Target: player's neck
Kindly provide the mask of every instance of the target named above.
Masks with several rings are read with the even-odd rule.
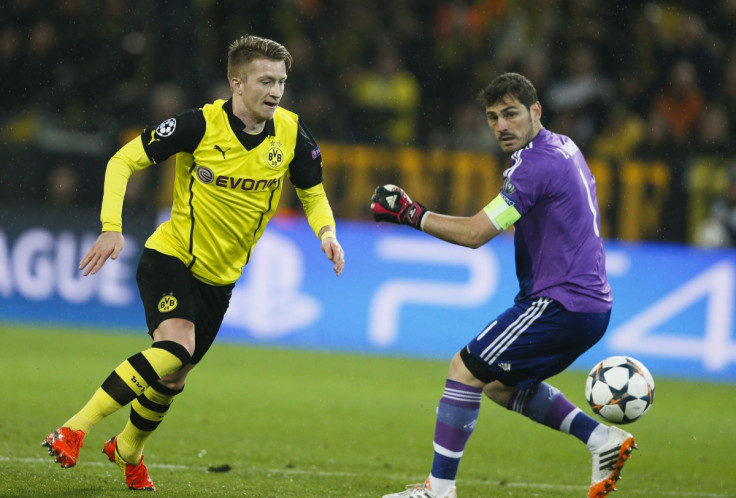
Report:
[[[243,131],[248,134],[253,135],[257,135],[263,131],[265,126],[266,121],[256,121],[246,115],[240,114],[235,113],[234,115],[240,119],[244,125]]]
[[[245,111],[245,109],[238,105],[236,99],[233,99],[233,115],[239,119],[244,125],[242,131],[248,134],[256,135],[262,132],[265,126],[266,122],[265,120],[259,120],[253,117]]]

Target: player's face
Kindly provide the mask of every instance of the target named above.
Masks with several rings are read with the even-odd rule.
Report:
[[[488,124],[495,135],[502,150],[509,154],[523,148],[534,138],[541,128],[541,103],[535,102],[529,109],[515,98],[508,97],[501,102],[486,107],[486,113]]]
[[[235,106],[244,113],[250,122],[261,123],[273,118],[276,109],[283,95],[287,76],[285,62],[261,58],[253,60],[246,65],[241,72],[242,78],[232,78],[231,85],[233,92],[233,99],[239,99],[239,103],[234,102]]]

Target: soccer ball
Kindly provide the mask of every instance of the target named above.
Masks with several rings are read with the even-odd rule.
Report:
[[[590,372],[587,377],[585,387],[585,396],[594,413],[610,422],[620,424],[628,424],[638,419],[648,411],[654,401],[655,385],[652,375],[642,363],[632,357],[624,356],[611,356],[598,363]]]

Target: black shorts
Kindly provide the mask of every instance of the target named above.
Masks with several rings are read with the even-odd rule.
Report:
[[[229,305],[234,284],[221,286],[209,285],[195,278],[183,262],[178,259],[144,247],[137,269],[136,278],[145,313],[150,336],[162,322],[171,318],[180,318],[193,322],[195,326],[195,349],[191,363],[198,363],[214,341]]]

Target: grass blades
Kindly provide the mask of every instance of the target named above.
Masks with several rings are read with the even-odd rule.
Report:
[[[435,410],[443,388],[448,362],[288,350],[217,342],[190,376],[187,386],[145,448],[146,461],[160,496],[337,497],[377,497],[425,479],[431,464]],[[99,497],[129,495],[122,474],[101,452],[104,441],[121,430],[129,413],[126,407],[101,422],[87,437],[76,468],[60,469],[40,445],[45,436],[80,408],[114,367],[151,343],[144,333],[102,333],[0,323],[0,373],[4,389],[0,410],[0,496],[26,497],[51,496]],[[640,446],[624,469],[617,496],[658,497],[732,497],[736,488],[733,454],[736,443],[736,398],[733,385],[657,378],[656,399],[650,413],[625,428],[634,434]],[[460,497],[585,497],[590,477],[590,456],[580,441],[534,423],[484,400],[477,429],[469,441],[459,472],[458,491]],[[572,401],[589,413],[583,394],[585,372],[571,371],[550,379]]]

